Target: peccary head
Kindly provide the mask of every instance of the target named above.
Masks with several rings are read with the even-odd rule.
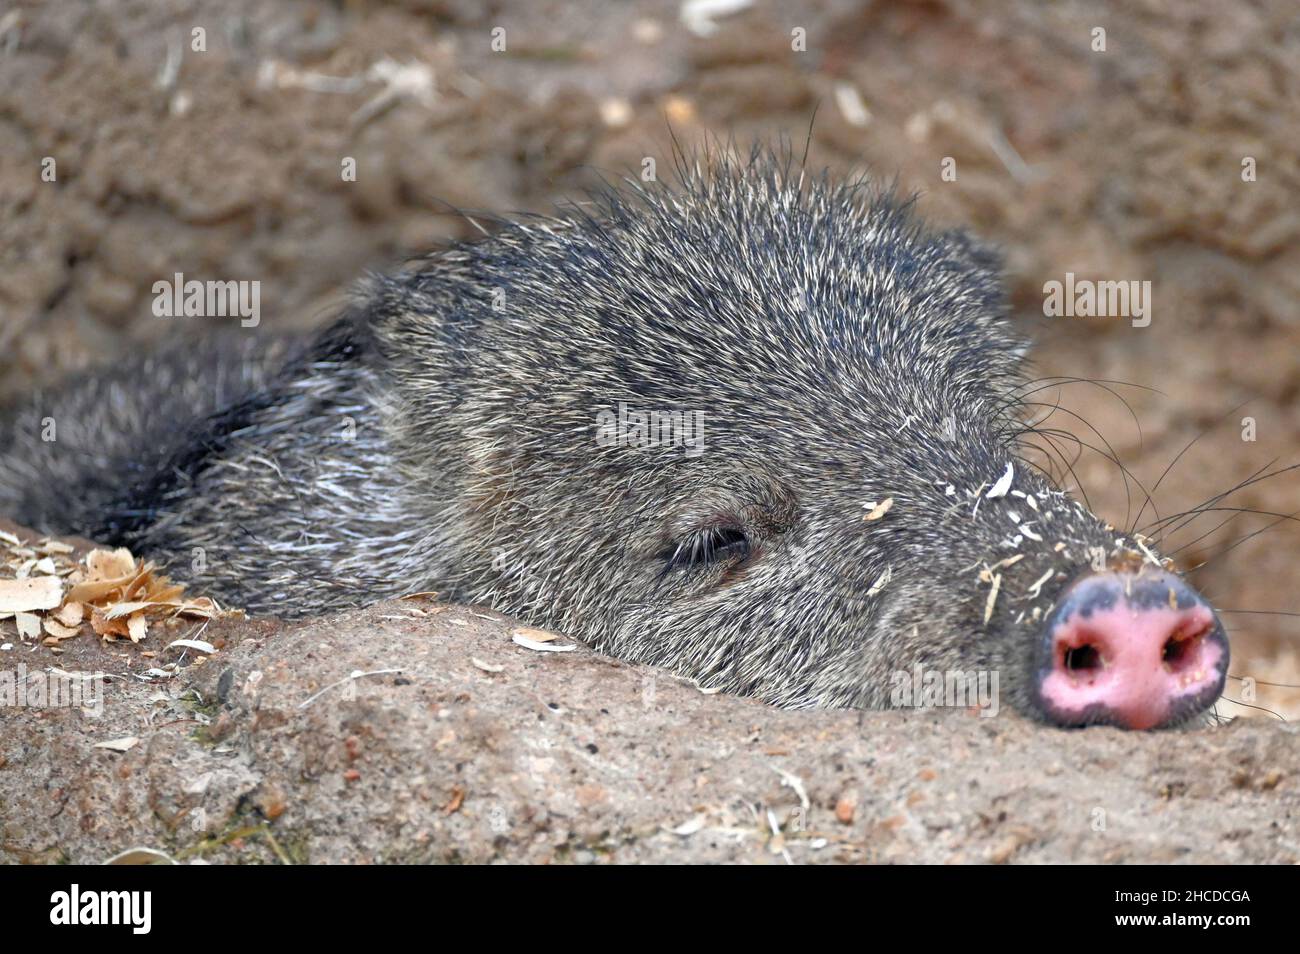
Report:
[[[914,673],[994,673],[1002,704],[1061,725],[1107,722],[1139,729],[1183,722],[1215,701],[1227,670],[1227,641],[1213,611],[1138,538],[1117,532],[1059,490],[1020,454],[1019,365],[1024,346],[1008,323],[995,255],[959,232],[927,233],[903,205],[861,181],[836,186],[759,152],[746,163],[719,157],[681,172],[679,183],[610,190],[567,219],[518,222],[484,243],[456,249],[381,288],[377,334],[399,395],[387,414],[403,469],[451,548],[444,581],[458,598],[480,601],[575,636],[614,656],[670,667],[700,683],[790,706],[888,707]]]

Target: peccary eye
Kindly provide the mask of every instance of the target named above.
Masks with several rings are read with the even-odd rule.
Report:
[[[731,526],[702,527],[667,548],[661,555],[666,561],[664,575],[676,569],[691,569],[726,560],[742,559],[750,553],[750,540],[743,529]]]

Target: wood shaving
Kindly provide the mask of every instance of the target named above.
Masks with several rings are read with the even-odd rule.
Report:
[[[987,568],[987,573],[995,572],[1000,569],[1007,568],[1016,564],[1025,558],[1025,554],[1019,553],[1000,561],[992,566]],[[986,582],[989,580],[981,573],[981,579]]]
[[[137,745],[140,741],[138,737],[127,737],[93,744],[92,748],[103,749],[118,752],[126,752]]]
[[[20,637],[25,640],[33,640],[39,637],[41,630],[41,618],[32,613],[19,613],[14,617]]]
[[[211,644],[205,641],[194,639],[177,639],[168,644],[166,648],[170,649],[176,647],[187,648],[210,655],[216,653],[216,648]]]
[[[1002,497],[1006,495],[1010,488],[1014,477],[1014,464],[1008,463],[1006,472],[1003,475],[989,490],[985,495],[985,499],[992,499]]]
[[[535,651],[544,652],[568,652],[577,649],[576,645],[558,645],[534,640],[524,636],[517,632],[512,636],[512,641],[519,646]]]
[[[210,619],[233,614],[206,597],[185,597],[185,587],[164,577],[153,562],[136,559],[127,548],[89,550],[78,560],[73,545],[46,538],[35,544],[22,542],[15,534],[0,531],[0,619],[13,618],[21,639],[28,641],[40,640],[55,650],[63,642],[89,630],[107,641],[122,639],[141,644],[148,636],[152,622],[175,617]]]
[[[555,639],[559,638],[559,634],[552,632],[531,627],[517,627],[513,632],[514,636],[522,637],[531,641],[542,643],[554,641]]]
[[[878,577],[873,585],[867,590],[866,597],[873,597],[881,592],[892,579],[892,564]]]
[[[143,613],[138,613],[129,617],[127,621],[128,635],[133,643],[138,643],[142,641],[147,633],[148,624]]]
[[[870,508],[869,512],[863,517],[863,521],[873,521],[881,519],[892,507],[894,503],[894,498],[890,497],[878,503],[873,501],[864,506]]]
[[[129,849],[119,853],[101,863],[105,865],[142,865],[165,864],[174,865],[178,863],[169,856],[160,850],[140,847]]]
[[[1028,593],[1030,598],[1037,598],[1043,585],[1052,577],[1055,571],[1049,568],[1043,575],[1030,586]]]
[[[55,609],[63,602],[63,583],[58,577],[50,575],[19,579],[10,579],[0,580],[0,612],[28,612]]]
[[[75,627],[80,625],[85,617],[85,605],[76,601],[67,601],[53,615],[59,622],[68,627]]]
[[[1001,574],[992,574],[992,585],[986,603],[983,622],[986,626],[991,618],[998,594],[1000,589],[1002,578]]]
[[[43,629],[50,636],[57,640],[69,639],[79,635],[80,629],[76,627],[72,627],[64,625],[53,618],[48,617],[43,620]]]

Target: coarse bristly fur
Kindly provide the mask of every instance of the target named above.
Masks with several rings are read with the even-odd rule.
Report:
[[[908,208],[862,180],[838,186],[764,150],[742,161],[718,153],[680,166],[675,183],[611,187],[560,217],[516,220],[480,243],[456,246],[363,286],[357,304],[327,332],[290,354],[252,338],[233,351],[189,342],[147,365],[94,376],[69,392],[38,397],[0,427],[0,512],[47,532],[76,532],[144,552],[216,597],[258,613],[305,615],[428,589],[579,637],[617,657],[664,666],[711,686],[792,707],[887,705],[892,672],[911,669],[999,671],[1003,701],[1032,712],[1029,685],[1041,652],[1041,620],[1064,585],[1087,568],[1090,547],[1123,561],[1135,546],[1017,458],[1019,366],[1024,347],[1008,323],[996,256],[960,232],[927,233]],[[702,412],[703,452],[598,441],[599,414],[628,409]],[[1015,476],[1006,495],[987,494],[1011,466]],[[40,439],[44,419],[57,424],[57,440]]]

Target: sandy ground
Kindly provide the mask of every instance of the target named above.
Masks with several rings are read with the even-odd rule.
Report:
[[[677,3],[503,3],[448,0],[325,3],[318,0],[72,0],[57,4],[16,0],[0,12],[0,400],[187,329],[150,314],[151,284],[169,276],[261,280],[263,322],[251,335],[314,326],[327,319],[357,275],[450,239],[473,237],[476,225],[453,210],[544,210],[607,174],[668,157],[667,122],[688,145],[710,134],[803,141],[814,111],[809,163],[842,173],[865,165],[921,194],[920,211],[937,224],[969,226],[1004,247],[1017,317],[1036,340],[1036,374],[1125,382],[1109,391],[1088,383],[1044,387],[1041,412],[1059,451],[1050,466],[1115,524],[1132,524],[1148,487],[1162,516],[1190,509],[1266,467],[1297,463],[1300,341],[1300,158],[1300,79],[1295,6],[1286,0],[1248,4],[1074,3],[755,3],[701,38],[680,23]],[[1296,528],[1284,524],[1228,549],[1272,518],[1219,510],[1201,515],[1164,542],[1202,587],[1226,612],[1235,644],[1230,699],[1254,679],[1260,718],[1300,714],[1300,694],[1265,684],[1300,683],[1300,639],[1295,592]],[[1070,272],[1081,278],[1151,281],[1154,307],[1148,328],[1115,319],[1044,318],[1043,285]],[[1286,515],[1300,510],[1300,480],[1288,473],[1250,486],[1215,504]],[[1135,477],[1088,449],[1076,460],[1069,434],[1099,446],[1098,431]],[[1099,733],[1115,747],[1109,759],[1142,744]],[[342,182],[340,162],[356,159],[357,182]],[[493,29],[504,29],[506,50],[493,51]],[[54,160],[55,181],[41,181],[46,158]],[[956,180],[942,178],[946,158],[955,161]],[[201,26],[206,50],[190,47]],[[1200,434],[1165,478],[1161,473]]]

